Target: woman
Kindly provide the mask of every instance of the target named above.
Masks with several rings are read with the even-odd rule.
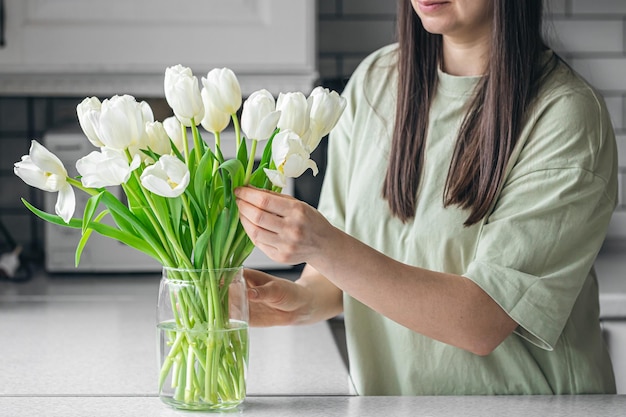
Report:
[[[541,0],[403,0],[399,2],[399,43],[374,52],[355,72],[344,92],[349,105],[329,140],[329,161],[318,211],[290,197],[248,188],[237,189],[241,221],[254,243],[275,261],[307,264],[295,284],[257,271],[247,271],[253,325],[274,325],[315,322],[344,312],[351,374],[359,395],[612,393],[615,389],[611,364],[600,333],[597,283],[592,265],[602,243],[617,196],[615,138],[601,97],[544,46],[541,36]]]

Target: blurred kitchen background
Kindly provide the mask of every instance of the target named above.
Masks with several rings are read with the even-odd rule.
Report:
[[[85,96],[95,95],[103,99],[115,94],[129,93],[149,101],[160,121],[171,113],[161,96],[164,67],[178,63],[192,67],[199,78],[214,66],[230,66],[238,74],[245,94],[262,87],[274,92],[300,90],[307,92],[317,84],[340,90],[362,58],[377,48],[394,41],[396,1],[364,0],[243,0],[185,1],[173,3],[163,0],[116,0],[107,2],[78,0],[1,0],[0,67],[0,220],[6,230],[0,236],[0,254],[15,245],[23,246],[22,258],[25,263],[42,264],[49,250],[44,224],[24,208],[18,197],[25,197],[39,207],[47,205],[44,193],[27,186],[13,174],[13,163],[27,153],[31,138],[43,141],[72,160],[89,153],[90,149],[75,149],[76,143],[88,144],[79,134],[75,107]],[[609,241],[621,242],[626,236],[626,2],[622,0],[547,0],[546,33],[555,49],[603,94],[612,117],[618,140],[620,169],[620,202],[609,231]],[[325,148],[322,144],[314,157],[323,172],[315,178],[307,174],[296,181],[293,193],[311,204],[316,205],[323,174]],[[65,239],[69,248],[66,256],[71,267],[74,241]],[[54,235],[55,241],[61,242],[64,235]],[[186,9],[186,14],[171,12]]]
[[[340,91],[360,61],[372,51],[395,40],[395,0],[108,0],[0,0],[0,259],[19,245],[23,250],[14,280],[28,280],[36,270],[38,280],[30,287],[0,282],[0,295],[9,290],[8,301],[19,286],[24,294],[45,292],[45,282],[61,281],[60,288],[65,291],[64,280],[71,272],[119,273],[160,271],[160,267],[144,255],[95,235],[88,243],[79,269],[73,268],[74,250],[79,237],[73,230],[44,224],[28,211],[20,201],[20,196],[52,212],[56,196],[29,187],[13,174],[13,164],[28,152],[31,138],[41,141],[60,157],[71,171],[74,161],[92,150],[78,127],[75,107],[84,97],[94,95],[102,99],[125,92],[150,103],[158,121],[171,115],[162,93],[164,68],[178,63],[191,67],[199,78],[215,67],[229,66],[237,73],[245,95],[264,87],[276,95],[282,91],[309,91],[318,84]],[[545,31],[552,47],[603,94],[614,123],[619,151],[620,198],[605,244],[596,264],[600,283],[601,319],[618,379],[618,392],[626,393],[626,276],[626,66],[626,0],[545,0],[547,6]],[[321,169],[317,178],[305,173],[287,191],[316,206],[323,176],[326,149],[324,141],[313,157]],[[246,265],[263,269],[281,269],[294,278],[297,274],[255,253]],[[346,361],[341,319],[329,322]],[[79,285],[83,275],[73,274],[75,285]]]

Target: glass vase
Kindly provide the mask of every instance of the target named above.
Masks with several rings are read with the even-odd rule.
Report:
[[[159,376],[159,396],[163,402],[177,409],[196,410],[225,410],[235,408],[244,401],[246,393],[246,378],[248,359],[248,301],[242,267],[216,270],[196,270],[164,267],[159,289],[157,313]]]

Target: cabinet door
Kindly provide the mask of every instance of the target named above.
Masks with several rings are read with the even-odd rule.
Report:
[[[626,319],[620,320],[606,320],[602,321],[602,326],[605,337],[612,362],[615,375],[617,390],[617,394],[626,394]]]
[[[8,75],[31,74],[30,81],[43,74],[53,78],[59,74],[75,76],[65,88],[72,88],[72,83],[81,83],[81,76],[100,75],[115,88],[119,80],[158,77],[160,83],[166,66],[180,64],[191,67],[197,75],[204,75],[210,68],[227,66],[243,76],[274,77],[309,77],[309,82],[315,75],[315,2],[308,0],[170,0],[4,0],[6,17],[5,46],[0,49],[0,74],[6,82]],[[98,83],[94,76],[85,81]],[[45,83],[45,78],[40,76],[39,81]]]

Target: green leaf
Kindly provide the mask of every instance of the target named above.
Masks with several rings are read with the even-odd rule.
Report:
[[[176,146],[176,145],[170,138],[170,143],[172,151],[181,161],[185,162],[185,158],[184,157],[181,153]]]
[[[160,243],[157,237],[154,236],[153,231],[144,224],[140,222],[136,216],[110,192],[105,190],[102,197],[102,201],[109,210],[121,231],[135,235],[139,235],[140,238],[148,242],[152,247],[163,246],[166,242]],[[122,219],[127,228],[122,227],[116,218]]]
[[[230,225],[230,208],[225,207],[219,215],[215,224],[212,242],[213,254],[213,268],[221,268],[222,251],[226,250],[225,245],[225,241],[228,235],[228,229]]]
[[[87,242],[93,231],[93,229],[89,228],[89,222],[85,222],[83,217],[83,231],[75,252],[75,266],[77,267],[80,262],[81,255]],[[92,222],[99,223],[105,215],[110,212],[107,210],[103,210]]]
[[[90,222],[89,227],[102,235],[119,241],[152,257],[161,263],[164,261],[159,256],[156,251],[149,243],[133,234],[125,232],[103,223]]]
[[[83,235],[86,232],[88,223],[92,220],[103,194],[101,191],[100,193],[89,198],[85,206],[83,217],[82,230]]]
[[[231,203],[229,208],[230,220],[227,230],[227,236],[222,245],[223,246],[222,255],[220,262],[220,267],[224,266],[233,255],[231,246],[233,242],[236,233],[240,225],[238,210],[235,199],[231,199]]]
[[[143,252],[160,262],[163,263],[156,251],[146,240],[129,233],[117,229],[111,226],[102,223],[90,222],[87,227],[92,229],[104,236],[115,239],[127,245]],[[40,210],[33,206],[22,198],[21,200],[26,207],[37,216],[44,220],[57,225],[78,229],[82,229],[82,219],[72,218],[68,224],[60,217]]]
[[[194,267],[198,269],[203,268],[206,257],[207,251],[211,236],[211,231],[207,224],[207,227],[203,233],[197,238],[196,244],[193,250],[194,263]]]
[[[265,146],[264,149],[261,160],[260,161],[260,165],[267,164],[268,167],[269,165],[271,160],[272,152],[272,144],[274,137],[278,132],[277,128],[271,137],[270,137]]]
[[[225,160],[220,148],[216,146],[215,155],[217,159],[217,160],[220,164],[224,162],[224,160]]]
[[[252,174],[250,180],[250,184],[253,186],[260,188],[264,188],[265,183],[267,178],[267,174],[265,173],[264,168],[267,168],[267,164],[261,164]]]
[[[181,198],[165,198],[165,203],[169,209],[165,209],[167,210],[163,212],[169,213],[172,223],[174,231],[180,230],[180,223],[182,219],[183,205]]]
[[[151,158],[152,160],[157,161],[160,157],[160,155],[156,153],[149,147],[146,149],[140,149],[140,151]]]
[[[244,167],[247,166],[248,160],[247,144],[245,138],[242,138],[240,145],[237,151],[237,159],[241,162]]]
[[[233,188],[235,188],[242,185],[244,180],[245,172],[245,166],[242,162],[237,159],[230,159],[221,164],[219,168],[223,172],[225,171],[231,176]]]
[[[45,212],[31,205],[28,201],[23,198],[20,199],[26,207],[38,217],[44,220],[54,224],[66,227],[78,229],[82,229],[82,219],[78,218],[72,218],[68,224],[59,216]]]
[[[234,195],[233,190],[243,184],[245,174],[244,165],[237,159],[231,159],[220,165],[220,171],[221,170],[224,183],[224,206],[231,206],[231,202],[234,201]]]
[[[195,192],[196,199],[199,201],[205,201],[207,193],[207,185],[212,184],[213,166],[217,159],[211,150],[207,149],[200,162],[197,167],[193,180],[193,188]]]

